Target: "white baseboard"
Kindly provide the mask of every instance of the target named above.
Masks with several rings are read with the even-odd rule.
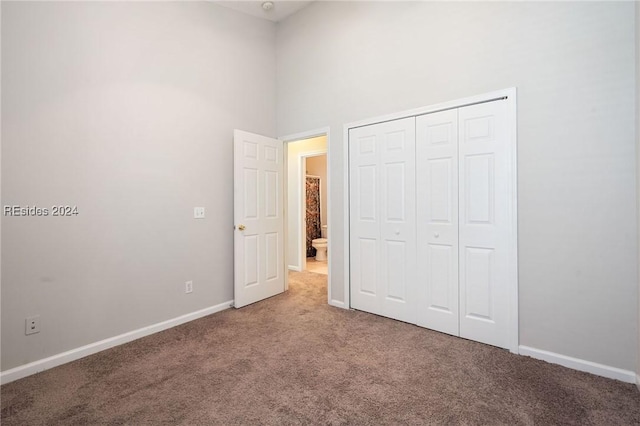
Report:
[[[639,380],[635,372],[605,365],[589,361],[571,357],[543,350],[520,345],[519,348],[519,354],[531,357],[577,370],[629,383],[637,383]]]
[[[17,367],[4,371],[0,373],[0,384],[5,384],[52,368],[96,353],[158,332],[168,329],[193,320],[218,312],[225,310],[233,306],[234,300],[226,302],[155,324],[100,341],[77,348]]]
[[[333,299],[332,299],[327,303],[332,306],[344,309],[347,309],[344,302]]]
[[[292,265],[289,265],[288,268],[288,270],[297,271],[295,272],[300,272],[303,270],[300,267]]]

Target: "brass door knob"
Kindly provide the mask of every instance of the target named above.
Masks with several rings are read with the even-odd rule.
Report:
[[[239,224],[238,229],[241,231],[245,230],[245,226],[244,225],[240,225]]]

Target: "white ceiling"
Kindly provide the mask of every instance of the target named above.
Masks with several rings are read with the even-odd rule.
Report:
[[[215,4],[257,17],[276,22],[280,21],[293,14],[305,7],[311,4],[314,0],[307,1],[271,0],[274,6],[271,10],[266,11],[261,7],[265,0],[256,1],[252,0],[237,0],[235,1],[214,1]]]

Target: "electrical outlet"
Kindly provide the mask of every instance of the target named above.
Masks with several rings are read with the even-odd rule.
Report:
[[[185,282],[185,293],[192,293],[193,289],[193,281],[189,281]]]
[[[25,334],[28,335],[38,333],[40,332],[40,315],[30,317],[26,318],[25,330]]]

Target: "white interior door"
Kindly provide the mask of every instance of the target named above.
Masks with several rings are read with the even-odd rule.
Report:
[[[415,299],[416,295],[415,278],[416,244],[415,219],[415,119],[411,117],[404,119],[352,129],[349,136],[350,186],[350,211],[351,303],[354,308],[409,322],[415,322]]]
[[[454,109],[416,117],[416,131],[417,223],[418,257],[420,266],[417,275],[419,296],[417,300],[418,306],[417,325],[454,335],[459,335],[458,282],[458,110]]]
[[[238,308],[275,295],[284,291],[285,282],[284,271],[284,261],[283,158],[283,142],[278,140],[246,132],[234,130],[234,220],[235,224],[234,249],[234,306]]]
[[[507,101],[495,101],[459,108],[459,167],[460,171],[459,194],[460,336],[481,342],[505,348],[509,348],[509,302],[510,288],[516,284],[510,282],[510,253],[513,224],[509,184],[513,180],[511,146],[507,124]]]

